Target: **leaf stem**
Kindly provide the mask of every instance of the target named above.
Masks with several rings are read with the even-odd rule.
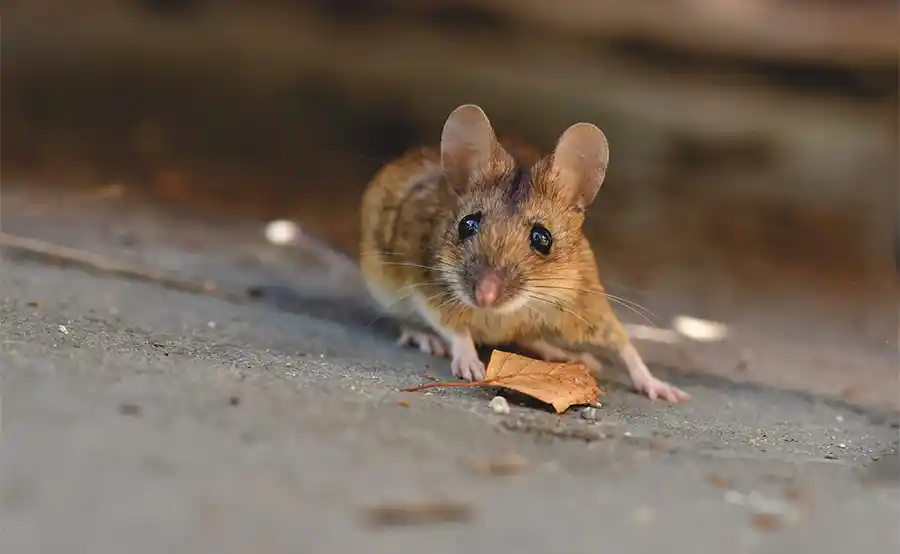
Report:
[[[467,387],[488,386],[493,385],[493,380],[487,379],[483,380],[468,382],[443,382],[429,383],[419,386],[401,389],[402,392],[414,392],[437,387]]]

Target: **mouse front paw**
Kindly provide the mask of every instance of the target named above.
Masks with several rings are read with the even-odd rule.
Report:
[[[452,374],[456,377],[470,381],[476,381],[484,379],[485,373],[485,365],[478,357],[476,353],[471,355],[455,356],[451,363]]]
[[[423,353],[430,354],[439,357],[445,357],[448,353],[448,349],[444,340],[435,334],[421,331],[406,327],[401,330],[401,334],[397,341],[397,345],[418,347]]]

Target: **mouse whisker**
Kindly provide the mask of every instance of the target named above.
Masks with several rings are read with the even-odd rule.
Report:
[[[563,290],[569,290],[592,294],[601,294],[613,300],[627,303],[632,305],[655,317],[657,320],[663,320],[660,316],[645,306],[637,302],[626,297],[614,295],[604,290],[600,291],[580,288],[576,287],[562,287],[558,285],[554,285],[545,288],[555,288]],[[530,282],[557,282],[557,279],[553,278],[531,278]]]
[[[381,264],[386,265],[409,267],[413,267],[425,269],[435,271],[441,274],[448,274],[449,270],[441,267],[417,264],[405,262],[391,262],[385,261]]]
[[[449,298],[445,300],[435,307],[435,310],[439,311],[444,308],[455,302],[459,302],[454,293],[441,293],[441,297],[449,295]],[[459,306],[450,306],[449,309],[454,310],[459,308]],[[435,297],[427,299],[430,300]]]
[[[523,289],[523,292],[528,298],[544,302],[560,310],[565,311],[585,322],[589,326],[593,324],[585,318],[574,311],[562,305],[554,299],[549,299],[545,297],[540,293],[532,289]]]
[[[658,320],[662,320],[659,316],[647,308],[634,301],[613,295],[606,294],[607,298],[620,305],[628,309],[640,317],[651,326],[658,328],[660,326],[649,317],[644,312],[651,315]]]
[[[427,282],[415,283],[402,287],[396,291],[397,294],[410,289],[413,291],[399,298],[385,308],[383,308],[381,313],[366,326],[366,329],[368,329],[382,318],[390,314],[390,310],[401,303],[413,297],[416,289],[420,287],[431,286],[439,286],[444,284],[438,281],[425,281]],[[450,294],[449,292],[440,292],[434,297]]]
[[[534,287],[538,289],[553,290],[553,289],[579,292],[587,294],[597,294],[602,295],[614,302],[628,309],[640,317],[649,324],[654,327],[658,327],[657,323],[650,319],[647,314],[652,315],[656,320],[661,320],[660,316],[655,313],[638,302],[602,291],[583,289],[574,287],[548,286],[539,285]]]
[[[446,291],[432,296],[426,299],[426,302],[430,301],[436,298],[442,298],[445,296],[450,296],[435,307],[435,310],[439,312],[444,309],[448,310],[448,315],[459,319],[462,315],[462,309],[463,305],[457,296],[453,291]]]
[[[374,252],[365,252],[359,253],[360,257],[373,256],[409,256],[401,252],[390,252],[376,251]]]

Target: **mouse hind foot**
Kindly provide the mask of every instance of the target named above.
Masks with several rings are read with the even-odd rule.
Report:
[[[449,349],[445,341],[436,334],[419,330],[409,326],[402,326],[400,336],[396,341],[399,346],[411,346],[416,347],[424,353],[433,355],[439,357],[445,357],[449,354]]]
[[[674,404],[690,400],[690,395],[677,387],[655,377],[647,367],[631,343],[627,343],[622,349],[621,354],[628,370],[629,375],[637,392],[653,400],[659,398]]]

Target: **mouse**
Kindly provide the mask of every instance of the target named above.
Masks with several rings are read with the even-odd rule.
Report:
[[[532,149],[503,146],[484,110],[473,103],[454,108],[443,125],[439,147],[415,147],[380,168],[367,185],[362,196],[359,266],[366,288],[381,309],[401,322],[397,344],[414,347],[434,356],[449,357],[453,376],[471,381],[484,379],[486,369],[475,346],[513,344],[548,362],[581,362],[598,375],[603,365],[584,348],[598,347],[616,354],[623,362],[635,390],[646,397],[677,403],[691,398],[686,392],[652,375],[612,308],[602,283],[594,252],[582,230],[585,216],[605,179],[609,161],[608,138],[596,125],[584,122],[571,125],[559,137],[551,154],[535,157]]]

